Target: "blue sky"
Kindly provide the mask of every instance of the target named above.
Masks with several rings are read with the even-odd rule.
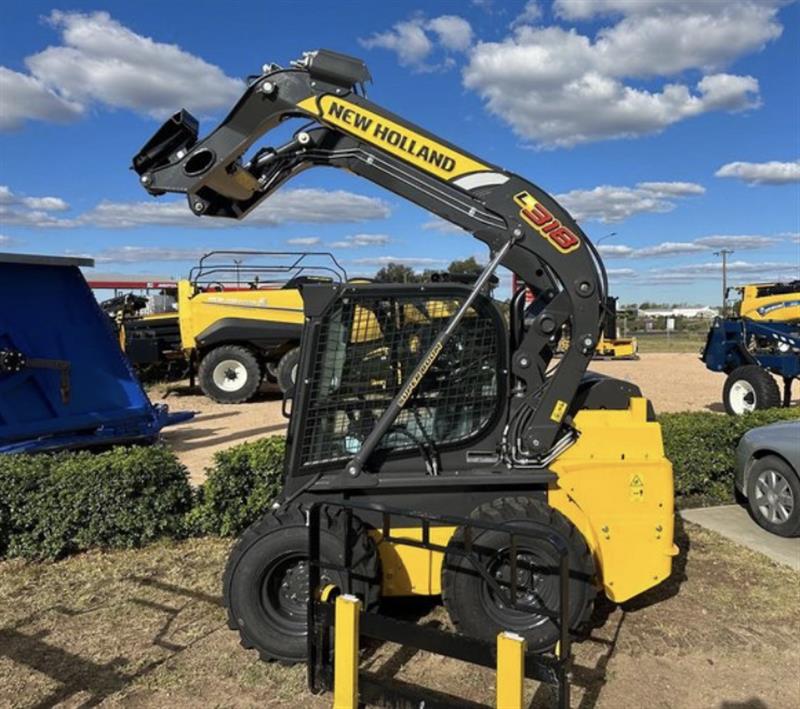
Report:
[[[374,77],[370,99],[480,156],[528,178],[558,197],[602,248],[614,291],[624,302],[648,300],[717,304],[720,288],[718,248],[731,248],[731,280],[738,283],[797,276],[800,263],[800,4],[768,0],[558,0],[550,2],[277,2],[72,2],[65,6],[33,1],[2,4],[0,28],[0,250],[94,255],[102,272],[184,275],[199,253],[212,248],[332,249],[351,273],[370,273],[391,258],[421,269],[444,267],[453,257],[486,256],[480,242],[443,226],[424,211],[341,171],[311,170],[287,186],[247,221],[235,224],[196,220],[181,201],[148,198],[129,169],[130,158],[169,113],[184,105],[202,119],[201,131],[212,129],[241,92],[241,79],[269,61],[285,65],[306,50],[326,47],[365,58]]]

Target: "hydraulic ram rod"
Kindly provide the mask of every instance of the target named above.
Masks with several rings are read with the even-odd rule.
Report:
[[[513,240],[509,240],[493,256],[476,281],[470,294],[450,319],[445,327],[419,362],[409,377],[387,407],[357,453],[346,466],[346,471],[349,476],[358,477],[367,461],[400,413],[455,331],[482,289],[487,283],[513,244]]]

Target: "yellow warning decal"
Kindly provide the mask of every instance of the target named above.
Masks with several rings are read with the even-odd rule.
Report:
[[[423,135],[369,110],[341,98],[328,95],[319,97],[313,96],[299,102],[298,107],[323,119],[325,123],[333,125],[400,158],[425,171],[445,180],[452,180],[469,173],[489,171],[489,167],[470,158]]]
[[[644,481],[640,474],[632,474],[629,485],[631,500],[635,502],[643,501],[644,497]]]
[[[557,400],[556,404],[555,404],[550,416],[551,420],[557,422],[561,422],[567,410],[567,403],[561,400]]]

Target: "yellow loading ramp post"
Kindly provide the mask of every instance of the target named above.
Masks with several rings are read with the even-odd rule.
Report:
[[[315,693],[333,691],[333,709],[357,709],[368,695],[370,702],[395,707],[424,707],[428,709],[464,707],[464,700],[433,688],[423,689],[382,680],[376,676],[359,670],[359,657],[362,638],[390,642],[475,664],[496,669],[496,708],[501,709],[522,709],[526,677],[558,687],[558,709],[570,709],[570,672],[573,660],[568,625],[569,593],[569,562],[567,540],[549,528],[527,529],[466,518],[421,513],[378,505],[348,501],[314,503],[308,513],[309,549],[308,659],[307,666],[309,689]],[[360,600],[350,593],[351,575],[346,539],[350,537],[354,511],[363,516],[378,516],[381,521],[379,544],[408,546],[436,553],[458,554],[468,560],[499,597],[520,610],[527,609],[517,598],[516,550],[519,538],[546,539],[560,558],[560,589],[559,610],[553,613],[560,627],[560,639],[553,653],[529,653],[523,638],[511,632],[501,632],[494,641],[481,640],[364,611]],[[508,534],[511,561],[510,580],[505,586],[498,583],[472,548],[473,530],[492,530]],[[322,508],[345,510],[349,528],[343,536],[343,565],[320,561],[320,516]],[[453,548],[431,541],[431,526],[464,527],[463,545]],[[343,580],[344,589],[322,584],[322,575],[332,571]],[[416,523],[422,529],[417,539],[392,530],[407,529]]]

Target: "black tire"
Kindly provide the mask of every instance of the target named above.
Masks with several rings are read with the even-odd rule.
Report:
[[[768,455],[755,462],[749,471],[747,485],[748,507],[753,518],[761,527],[774,534],[785,537],[793,537],[800,536],[800,480],[797,473],[784,459],[774,455]]]
[[[517,632],[526,639],[530,650],[543,651],[553,647],[559,638],[559,627],[549,616],[505,608],[468,561],[457,555],[446,554],[442,578],[443,601],[457,630],[468,636],[492,640],[503,630]],[[567,518],[543,502],[525,497],[507,497],[482,505],[470,517],[494,523],[510,523],[521,528],[543,525],[561,534],[568,541],[570,568],[570,628],[574,632],[587,622],[591,614],[596,591],[593,583],[594,569],[591,554],[583,537]],[[557,555],[547,543],[520,538],[518,542],[518,573],[525,574],[525,561],[527,557],[540,568],[543,563],[547,570],[530,580],[536,590],[536,596],[548,611],[559,611],[559,579]],[[487,553],[485,559],[491,574],[493,565],[497,566],[495,576],[508,582],[507,547],[510,538],[505,533],[474,529],[473,546]],[[449,545],[463,545],[463,532],[460,528],[453,537]]]
[[[276,376],[278,385],[281,391],[285,393],[293,388],[296,382],[296,376],[299,365],[300,355],[300,348],[296,347],[283,355],[276,368]]]
[[[265,373],[264,375],[267,381],[271,384],[277,384],[277,362],[267,362],[265,366]]]
[[[261,384],[262,372],[256,356],[247,348],[234,345],[222,345],[206,353],[201,360],[198,371],[199,384],[204,394],[218,403],[229,404],[246,402],[254,396]]]
[[[758,365],[743,365],[735,369],[727,376],[723,390],[723,404],[727,413],[733,415],[742,415],[754,410],[766,409],[781,406],[781,398],[778,386],[771,374]]]
[[[298,662],[306,660],[307,648],[306,643],[308,583],[307,571],[308,531],[303,510],[297,506],[267,514],[247,529],[234,547],[228,559],[223,582],[224,603],[227,610],[229,627],[239,631],[242,647],[257,649],[262,660],[278,660],[286,662]],[[362,599],[365,609],[370,610],[378,604],[380,590],[380,569],[376,546],[361,523],[353,518],[351,544],[354,593]],[[322,560],[341,565],[345,562],[341,541],[347,530],[344,510],[328,513],[324,508],[321,512],[320,552]],[[323,571],[323,578],[343,589],[345,580],[339,572]]]

